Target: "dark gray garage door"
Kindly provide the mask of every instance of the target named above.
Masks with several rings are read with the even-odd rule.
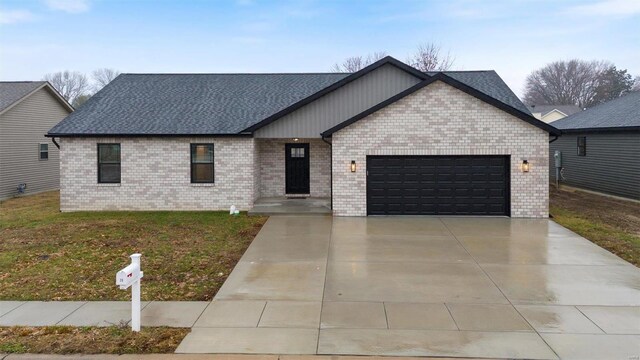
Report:
[[[509,157],[503,156],[367,156],[367,213],[371,215],[509,215],[510,208],[509,181]]]

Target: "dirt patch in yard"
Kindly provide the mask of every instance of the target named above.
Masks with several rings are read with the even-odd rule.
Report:
[[[184,337],[189,333],[190,329],[182,328],[153,327],[143,328],[141,332],[135,333],[125,326],[99,327],[85,327],[53,326],[51,327],[0,327],[0,353],[34,353],[57,354],[72,354],[76,353],[89,354],[128,354],[173,353]]]
[[[49,192],[0,202],[0,296],[0,300],[128,300],[128,292],[119,290],[114,284],[116,271],[130,263],[129,255],[136,252],[142,253],[142,268],[145,273],[142,289],[142,300],[211,300],[266,221],[266,217],[250,217],[243,213],[238,216],[231,216],[226,212],[171,212],[167,211],[147,212],[83,212],[59,213],[59,192]]]
[[[611,198],[581,191],[569,190],[558,190],[554,187],[550,188],[550,210],[553,220],[639,267],[640,267],[640,203]]]

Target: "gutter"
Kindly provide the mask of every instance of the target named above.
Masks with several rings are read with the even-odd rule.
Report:
[[[72,133],[48,133],[44,135],[49,138],[58,137],[67,137],[90,138],[120,137],[122,138],[141,137],[160,137],[164,138],[187,137],[253,137],[253,133],[240,133],[218,134],[149,134],[145,134],[133,133],[129,134],[125,133],[124,134],[120,133],[108,134],[105,133],[101,134],[94,134]]]
[[[51,139],[53,143],[57,148],[59,150],[60,150],[60,146],[54,137],[51,137]]]
[[[554,137],[553,139],[548,142],[551,143],[552,143],[556,141],[559,137],[559,135],[553,135]]]

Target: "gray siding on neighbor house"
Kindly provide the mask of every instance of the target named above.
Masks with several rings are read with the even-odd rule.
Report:
[[[258,138],[320,138],[320,133],[344,121],[418,83],[419,79],[392,65],[384,65],[378,69],[336,90],[258,130],[253,135]]]
[[[617,132],[613,133],[598,133],[564,134],[550,145],[550,172],[551,180],[555,183],[555,168],[553,155],[556,150],[560,150],[562,154],[563,178],[560,182],[568,185],[635,199],[640,199],[640,132]],[[586,136],[586,156],[577,156],[577,140],[579,136]]]
[[[17,194],[16,187],[21,183],[27,183],[27,194],[50,190],[59,189],[59,151],[49,138],[44,137],[46,132],[70,113],[46,88],[42,88],[27,97],[0,116],[0,199],[4,199]],[[49,143],[49,160],[39,160],[39,143]]]

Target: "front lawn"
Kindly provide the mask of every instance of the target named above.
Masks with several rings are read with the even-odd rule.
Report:
[[[50,327],[0,327],[0,353],[20,353],[69,354],[81,353],[86,354],[135,354],[158,353],[173,353],[181,341],[188,333],[190,329],[180,328],[154,327],[144,327],[138,334],[123,326],[99,327],[86,327],[52,326]]]
[[[142,268],[144,275],[142,290],[142,300],[211,300],[265,221],[265,217],[231,216],[226,212],[88,212],[59,213],[59,192],[49,192],[31,196],[11,199],[0,203],[0,300],[130,300],[130,292],[119,290],[115,285],[115,272],[130,263],[129,255],[135,252],[142,253]]]
[[[626,201],[579,191],[560,191],[551,186],[550,193],[550,211],[554,221],[584,237],[635,265],[640,267],[640,204],[636,202]]]

